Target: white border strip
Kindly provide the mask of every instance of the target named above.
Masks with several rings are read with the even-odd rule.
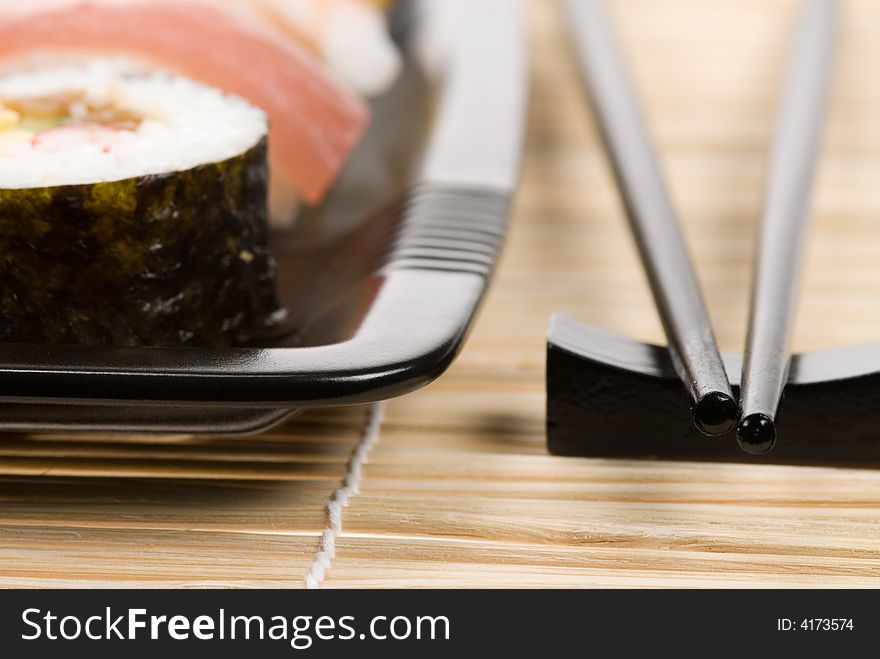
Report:
[[[328,527],[322,532],[320,545],[315,557],[304,579],[305,587],[309,589],[318,589],[322,585],[336,555],[336,542],[342,531],[343,510],[348,506],[351,498],[359,493],[362,476],[363,466],[367,463],[370,452],[380,440],[380,432],[385,413],[385,403],[381,402],[371,405],[370,414],[363,433],[363,437],[353,451],[347,465],[347,470],[341,486],[331,496],[327,505]]]

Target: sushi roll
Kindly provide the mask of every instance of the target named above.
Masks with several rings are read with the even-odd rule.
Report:
[[[268,248],[267,191],[267,114],[242,99],[176,75],[142,71],[121,61],[100,59],[72,66],[28,71],[0,77],[0,341],[129,346],[227,346],[251,343],[276,330],[285,315],[276,295],[274,264]]]

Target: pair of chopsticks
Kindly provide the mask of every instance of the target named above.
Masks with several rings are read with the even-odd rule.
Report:
[[[776,422],[790,361],[790,343],[812,190],[831,75],[831,63],[837,23],[837,0],[805,0],[781,103],[766,190],[739,404],[735,401],[677,218],[626,70],[598,0],[563,0],[579,59],[611,158],[616,176],[667,338],[673,365],[689,393],[695,425],[706,435],[723,435],[737,425],[737,439],[744,451],[757,454],[768,452],[776,442]]]

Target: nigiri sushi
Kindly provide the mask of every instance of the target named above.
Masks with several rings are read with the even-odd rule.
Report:
[[[27,3],[0,1],[0,70],[18,70],[49,61],[68,61],[72,55],[126,55],[146,65],[179,73],[244,98],[268,113],[271,125],[270,153],[280,198],[289,198],[288,184],[306,203],[318,203],[334,182],[364,130],[370,116],[366,104],[342,83],[335,81],[295,39],[287,38],[264,14],[233,0],[212,3],[202,0],[35,0]]]
[[[115,60],[95,60],[85,64],[0,76],[0,341],[127,346],[187,346],[220,347],[248,343],[275,332],[285,313],[276,296],[274,264],[267,243],[267,118],[264,112],[242,99],[178,76],[133,70]]]

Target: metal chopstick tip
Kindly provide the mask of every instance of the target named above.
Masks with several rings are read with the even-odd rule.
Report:
[[[777,436],[774,420],[766,414],[756,413],[745,416],[737,428],[737,440],[743,451],[755,455],[760,455],[769,452],[775,444]]]
[[[698,430],[707,436],[716,436],[723,435],[732,430],[736,422],[738,413],[738,405],[732,396],[720,391],[711,391],[700,398],[693,410],[694,423]]]

